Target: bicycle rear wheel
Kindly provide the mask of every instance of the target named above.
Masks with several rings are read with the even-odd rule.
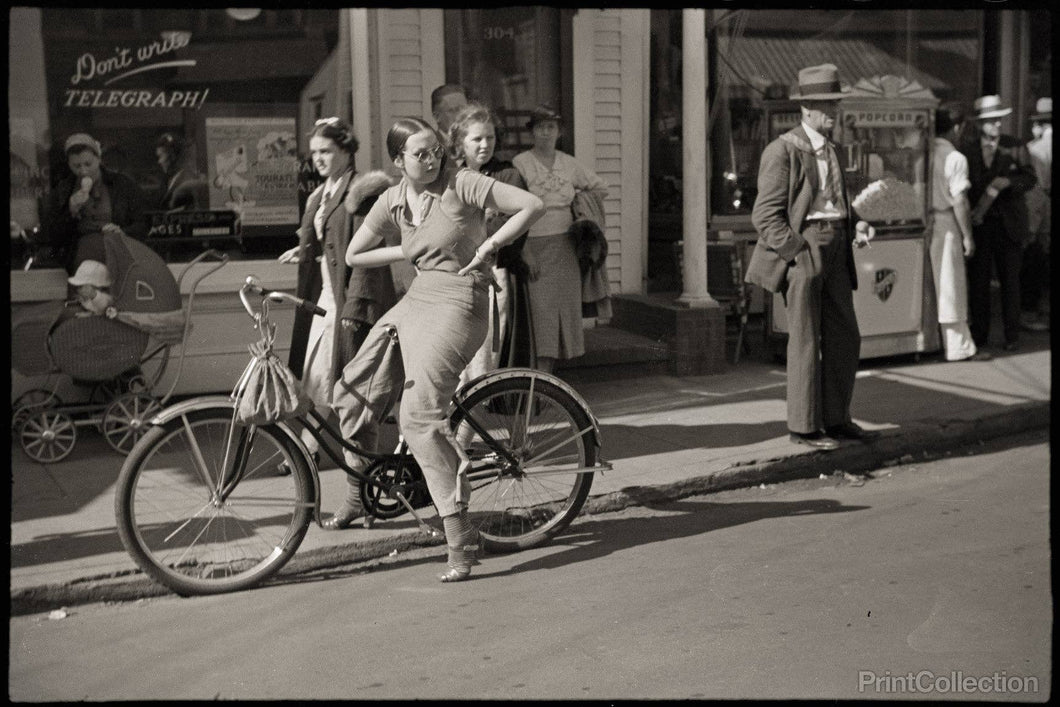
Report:
[[[311,473],[295,444],[276,426],[251,426],[235,423],[230,408],[193,411],[150,429],[128,455],[118,478],[115,505],[120,540],[144,573],[180,595],[216,594],[248,588],[276,573],[292,556],[305,535],[315,503]]]
[[[469,517],[482,536],[485,549],[496,552],[507,552],[539,546],[567,527],[580,511],[592,484],[593,472],[576,472],[595,465],[597,451],[592,423],[582,406],[563,389],[547,381],[527,376],[499,379],[472,393],[454,413],[451,423],[456,438],[468,453],[472,463],[468,473],[471,489],[468,507]],[[484,432],[512,456],[514,463],[495,451],[483,438]]]

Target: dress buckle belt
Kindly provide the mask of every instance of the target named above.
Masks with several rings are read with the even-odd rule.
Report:
[[[843,219],[814,219],[807,222],[810,223],[808,224],[815,226],[819,231],[824,233],[845,230],[846,227]]]

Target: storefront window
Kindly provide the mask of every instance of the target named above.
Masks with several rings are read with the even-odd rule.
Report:
[[[570,50],[570,41],[562,42],[562,36],[569,33],[570,20],[558,8],[514,6],[490,9],[445,10],[446,81],[465,86],[472,100],[479,100],[494,110],[503,124],[502,142],[496,150],[501,157],[508,158],[532,146],[531,132],[525,126],[531,111],[537,104],[550,103],[564,116],[566,125],[570,126],[569,71],[561,71],[561,66],[570,66],[570,62],[562,60]],[[568,129],[557,144],[560,150],[571,151],[571,135]]]
[[[25,8],[11,21],[21,23],[18,36],[13,26],[9,60],[26,76],[17,87],[12,69],[12,175],[19,174],[19,213],[27,228],[47,228],[47,195],[70,175],[63,147],[68,135],[86,132],[101,144],[103,167],[130,177],[140,191],[145,209],[145,241],[172,262],[186,262],[207,247],[223,249],[234,259],[271,258],[291,246],[312,175],[301,169],[307,149],[306,133],[323,106],[345,106],[334,94],[349,85],[349,77],[339,77],[339,10]]]
[[[943,101],[960,101],[970,106],[979,89],[979,64],[982,12],[927,10],[835,10],[718,10],[709,12],[708,41],[712,96],[709,114],[711,150],[711,218],[749,215],[755,200],[758,161],[766,142],[798,123],[798,107],[786,99],[801,67],[828,62],[838,66],[841,80],[852,86],[859,80],[890,74],[918,83]]]

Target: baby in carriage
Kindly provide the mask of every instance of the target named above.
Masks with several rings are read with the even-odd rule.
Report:
[[[109,291],[112,281],[108,268],[104,263],[90,259],[84,261],[79,265],[75,274],[67,279],[69,284],[76,288],[77,300],[84,311],[80,312],[75,316],[105,315],[107,308],[113,304],[115,298]]]

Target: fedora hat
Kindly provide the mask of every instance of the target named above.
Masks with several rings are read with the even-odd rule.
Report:
[[[833,64],[822,64],[801,69],[798,74],[798,84],[796,90],[789,97],[794,100],[837,100],[846,95],[840,84],[837,67]]]
[[[108,287],[112,284],[110,273],[106,266],[101,262],[89,259],[84,261],[79,265],[75,274],[68,279],[68,282],[75,287],[83,285],[92,285],[99,288]]]
[[[974,120],[983,120],[1003,117],[1008,115],[1012,112],[1011,108],[1003,106],[1000,96],[996,95],[986,95],[978,98],[974,101],[973,108],[976,114]]]
[[[1030,116],[1031,121],[1040,121],[1051,122],[1052,102],[1051,97],[1046,97],[1044,98],[1039,98],[1036,102],[1035,109],[1035,113]]]
[[[538,123],[548,121],[555,121],[557,124],[562,123],[562,118],[558,112],[550,105],[546,104],[541,104],[534,108],[526,125],[527,129],[532,129]]]

